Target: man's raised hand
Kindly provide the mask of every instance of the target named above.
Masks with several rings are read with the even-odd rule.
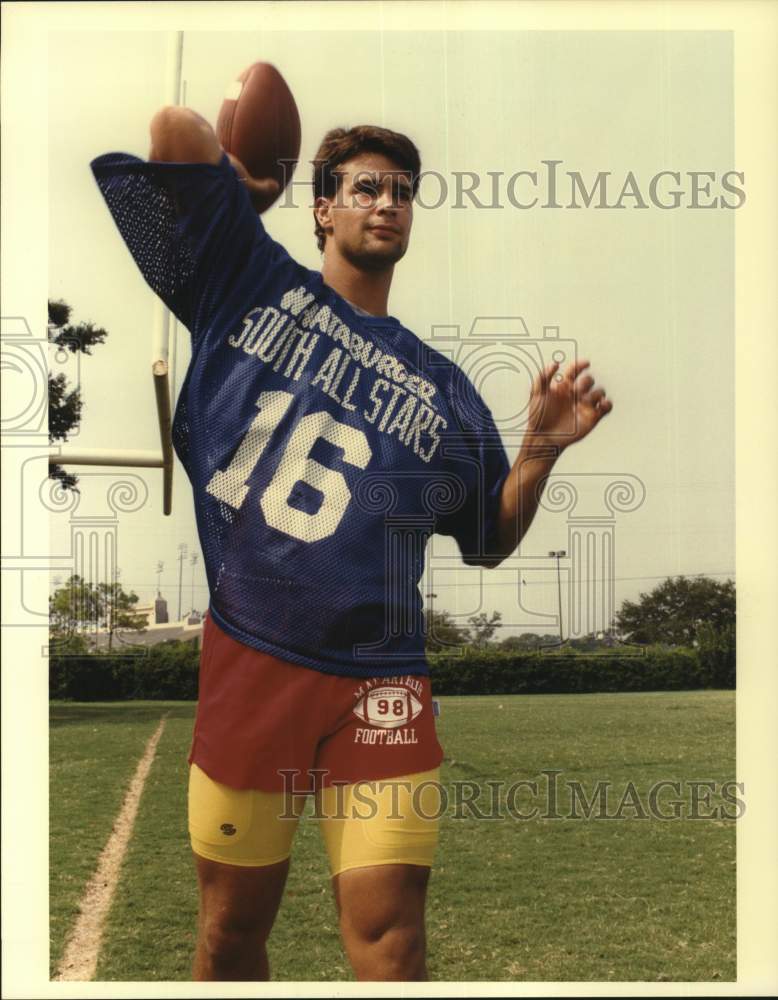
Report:
[[[227,156],[241,179],[246,185],[253,207],[260,214],[270,207],[280,194],[280,184],[273,178],[253,178],[242,163],[232,154],[228,152]]]
[[[539,372],[533,381],[526,435],[533,443],[552,444],[562,449],[585,437],[613,407],[612,401],[606,398],[605,388],[600,387],[594,388],[595,380],[590,374],[582,375],[583,371],[590,366],[589,360],[579,360],[570,364],[563,377],[558,371],[560,363],[552,362]]]

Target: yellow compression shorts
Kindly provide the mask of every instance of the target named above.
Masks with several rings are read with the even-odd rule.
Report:
[[[410,864],[431,867],[437,843],[442,805],[438,768],[429,771],[388,779],[330,786],[320,790],[305,821],[319,823],[333,876],[354,868],[388,864]],[[241,867],[264,867],[290,858],[293,837],[306,804],[306,796],[234,789],[214,781],[195,764],[191,764],[189,782],[189,830],[193,852],[207,859]]]

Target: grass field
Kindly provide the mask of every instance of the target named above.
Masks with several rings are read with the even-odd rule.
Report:
[[[441,779],[453,797],[442,821],[440,845],[430,884],[427,922],[430,978],[437,980],[598,981],[731,981],[736,978],[735,823],[728,818],[706,818],[721,801],[717,794],[699,799],[698,818],[691,818],[693,792],[688,782],[733,782],[735,774],[735,693],[705,692],[444,698],[437,731],[446,753]],[[124,790],[146,743],[164,713],[169,718],[141,801],[139,814],[109,918],[96,978],[110,981],[189,980],[194,937],[196,888],[186,829],[186,761],[195,707],[187,703],[137,702],[121,704],[51,704],[51,969],[55,970],[82,891],[108,836]],[[326,861],[316,822],[310,819],[298,829],[286,895],[268,947],[274,980],[352,980],[340,944]],[[579,781],[590,799],[597,782],[611,782],[605,818],[551,819],[546,797],[521,794],[508,810],[504,792],[519,779],[537,780],[541,794],[550,770],[559,771],[557,813],[569,815],[567,782]],[[481,788],[480,811],[491,811],[489,782],[503,782],[497,820],[476,819],[469,810],[455,808],[454,783],[468,781],[470,798]],[[649,809],[649,789],[660,780],[682,782],[681,791],[664,789],[658,801],[666,816],[679,800],[682,819],[660,819]],[[535,819],[517,818],[517,808],[527,815],[533,804],[540,808]]]

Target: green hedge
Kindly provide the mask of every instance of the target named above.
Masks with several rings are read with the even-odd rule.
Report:
[[[617,654],[540,653],[519,655],[488,652],[465,659],[436,654],[429,658],[434,693],[443,695],[572,693],[622,691],[682,690],[707,687],[696,651],[685,649],[671,650],[646,650],[633,655]]]
[[[707,623],[698,628],[697,636],[699,644],[698,649],[701,673],[705,687],[734,688],[736,681],[736,627],[734,623],[725,626],[719,632]]]
[[[720,632],[702,629],[698,649],[652,647],[596,653],[578,653],[571,650],[537,653],[473,652],[459,657],[443,652],[429,654],[433,691],[437,695],[558,693],[681,690],[708,688],[735,688],[735,637],[734,628]],[[153,700],[196,700],[199,652],[192,643],[166,642],[131,655],[97,653],[89,654],[72,645],[70,655],[53,646],[50,661],[50,696],[54,699],[89,701],[134,699]]]
[[[50,695],[52,699],[91,701],[140,699],[145,700],[197,700],[199,652],[192,643],[171,641],[160,644],[130,655],[98,653],[77,655],[52,655],[49,662]]]

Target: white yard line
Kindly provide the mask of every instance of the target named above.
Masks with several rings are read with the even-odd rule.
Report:
[[[157,747],[166,723],[164,716],[147,744],[130,784],[108,840],[100,856],[95,872],[87,885],[79,905],[80,912],[68,941],[54,981],[89,981],[94,978],[101,944],[104,925],[119,878],[122,862],[133,831],[142,792],[154,759]]]

